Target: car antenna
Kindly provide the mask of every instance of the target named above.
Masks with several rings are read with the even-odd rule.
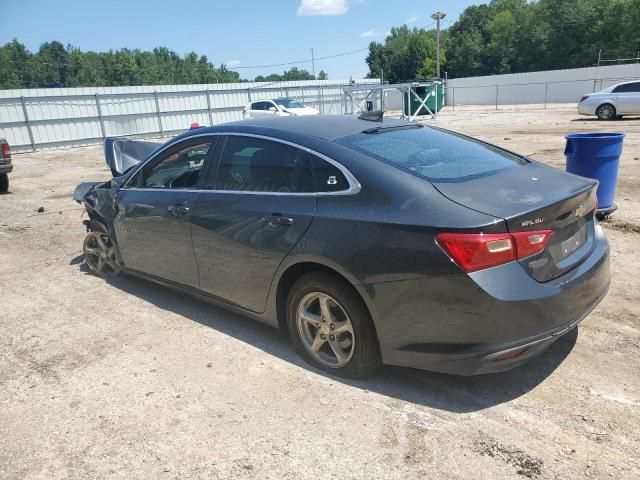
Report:
[[[365,112],[358,116],[359,119],[369,121],[382,122],[383,120],[384,111],[380,110],[376,111],[369,111]]]

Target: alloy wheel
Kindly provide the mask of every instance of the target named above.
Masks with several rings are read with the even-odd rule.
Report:
[[[311,292],[304,296],[299,303],[296,313],[296,323],[299,336],[305,348],[314,359],[326,367],[339,368],[347,364],[352,358],[355,347],[355,336],[352,322],[343,307],[333,297],[321,292]]]
[[[89,233],[85,238],[83,246],[83,251],[86,264],[96,274],[102,276],[114,276],[120,273],[121,267],[117,259],[115,249],[112,242],[108,236],[102,232],[95,231]]]
[[[614,108],[610,105],[602,105],[599,109],[599,117],[602,119],[607,120],[611,119],[615,117],[615,112]]]

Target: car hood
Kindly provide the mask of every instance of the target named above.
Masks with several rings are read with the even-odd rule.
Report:
[[[319,111],[313,108],[309,107],[306,107],[302,108],[294,108],[284,109],[285,112],[300,116],[311,115],[318,115]]]

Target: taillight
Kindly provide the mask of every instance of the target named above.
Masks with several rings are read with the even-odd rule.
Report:
[[[585,96],[582,96],[579,102],[582,102],[589,98],[589,96],[587,95],[583,95]]]
[[[512,235],[515,240],[516,250],[516,258],[519,260],[542,252],[546,246],[553,232],[550,230],[537,230],[539,231],[519,232],[513,233]]]
[[[549,230],[539,230],[526,232],[490,234],[480,233],[469,234],[465,233],[441,233],[436,236],[437,242],[461,269],[468,273],[496,266],[531,256],[543,251],[547,244],[553,232]]]
[[[2,149],[3,157],[6,159],[11,159],[11,153],[10,146],[9,144],[5,142],[6,143],[2,143]]]
[[[501,234],[472,234],[440,233],[436,238],[439,245],[444,249],[460,268],[467,272],[471,272],[507,263],[515,259],[515,252],[511,235],[507,233]]]

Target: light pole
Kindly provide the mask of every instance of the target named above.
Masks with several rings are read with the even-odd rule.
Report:
[[[437,28],[437,47],[436,54],[437,72],[436,76],[440,79],[440,21],[446,17],[446,13],[440,12],[439,11],[431,15],[432,19],[436,20]]]
[[[315,78],[315,61],[314,54],[314,50],[312,47],[311,52],[312,69],[312,73]]]

